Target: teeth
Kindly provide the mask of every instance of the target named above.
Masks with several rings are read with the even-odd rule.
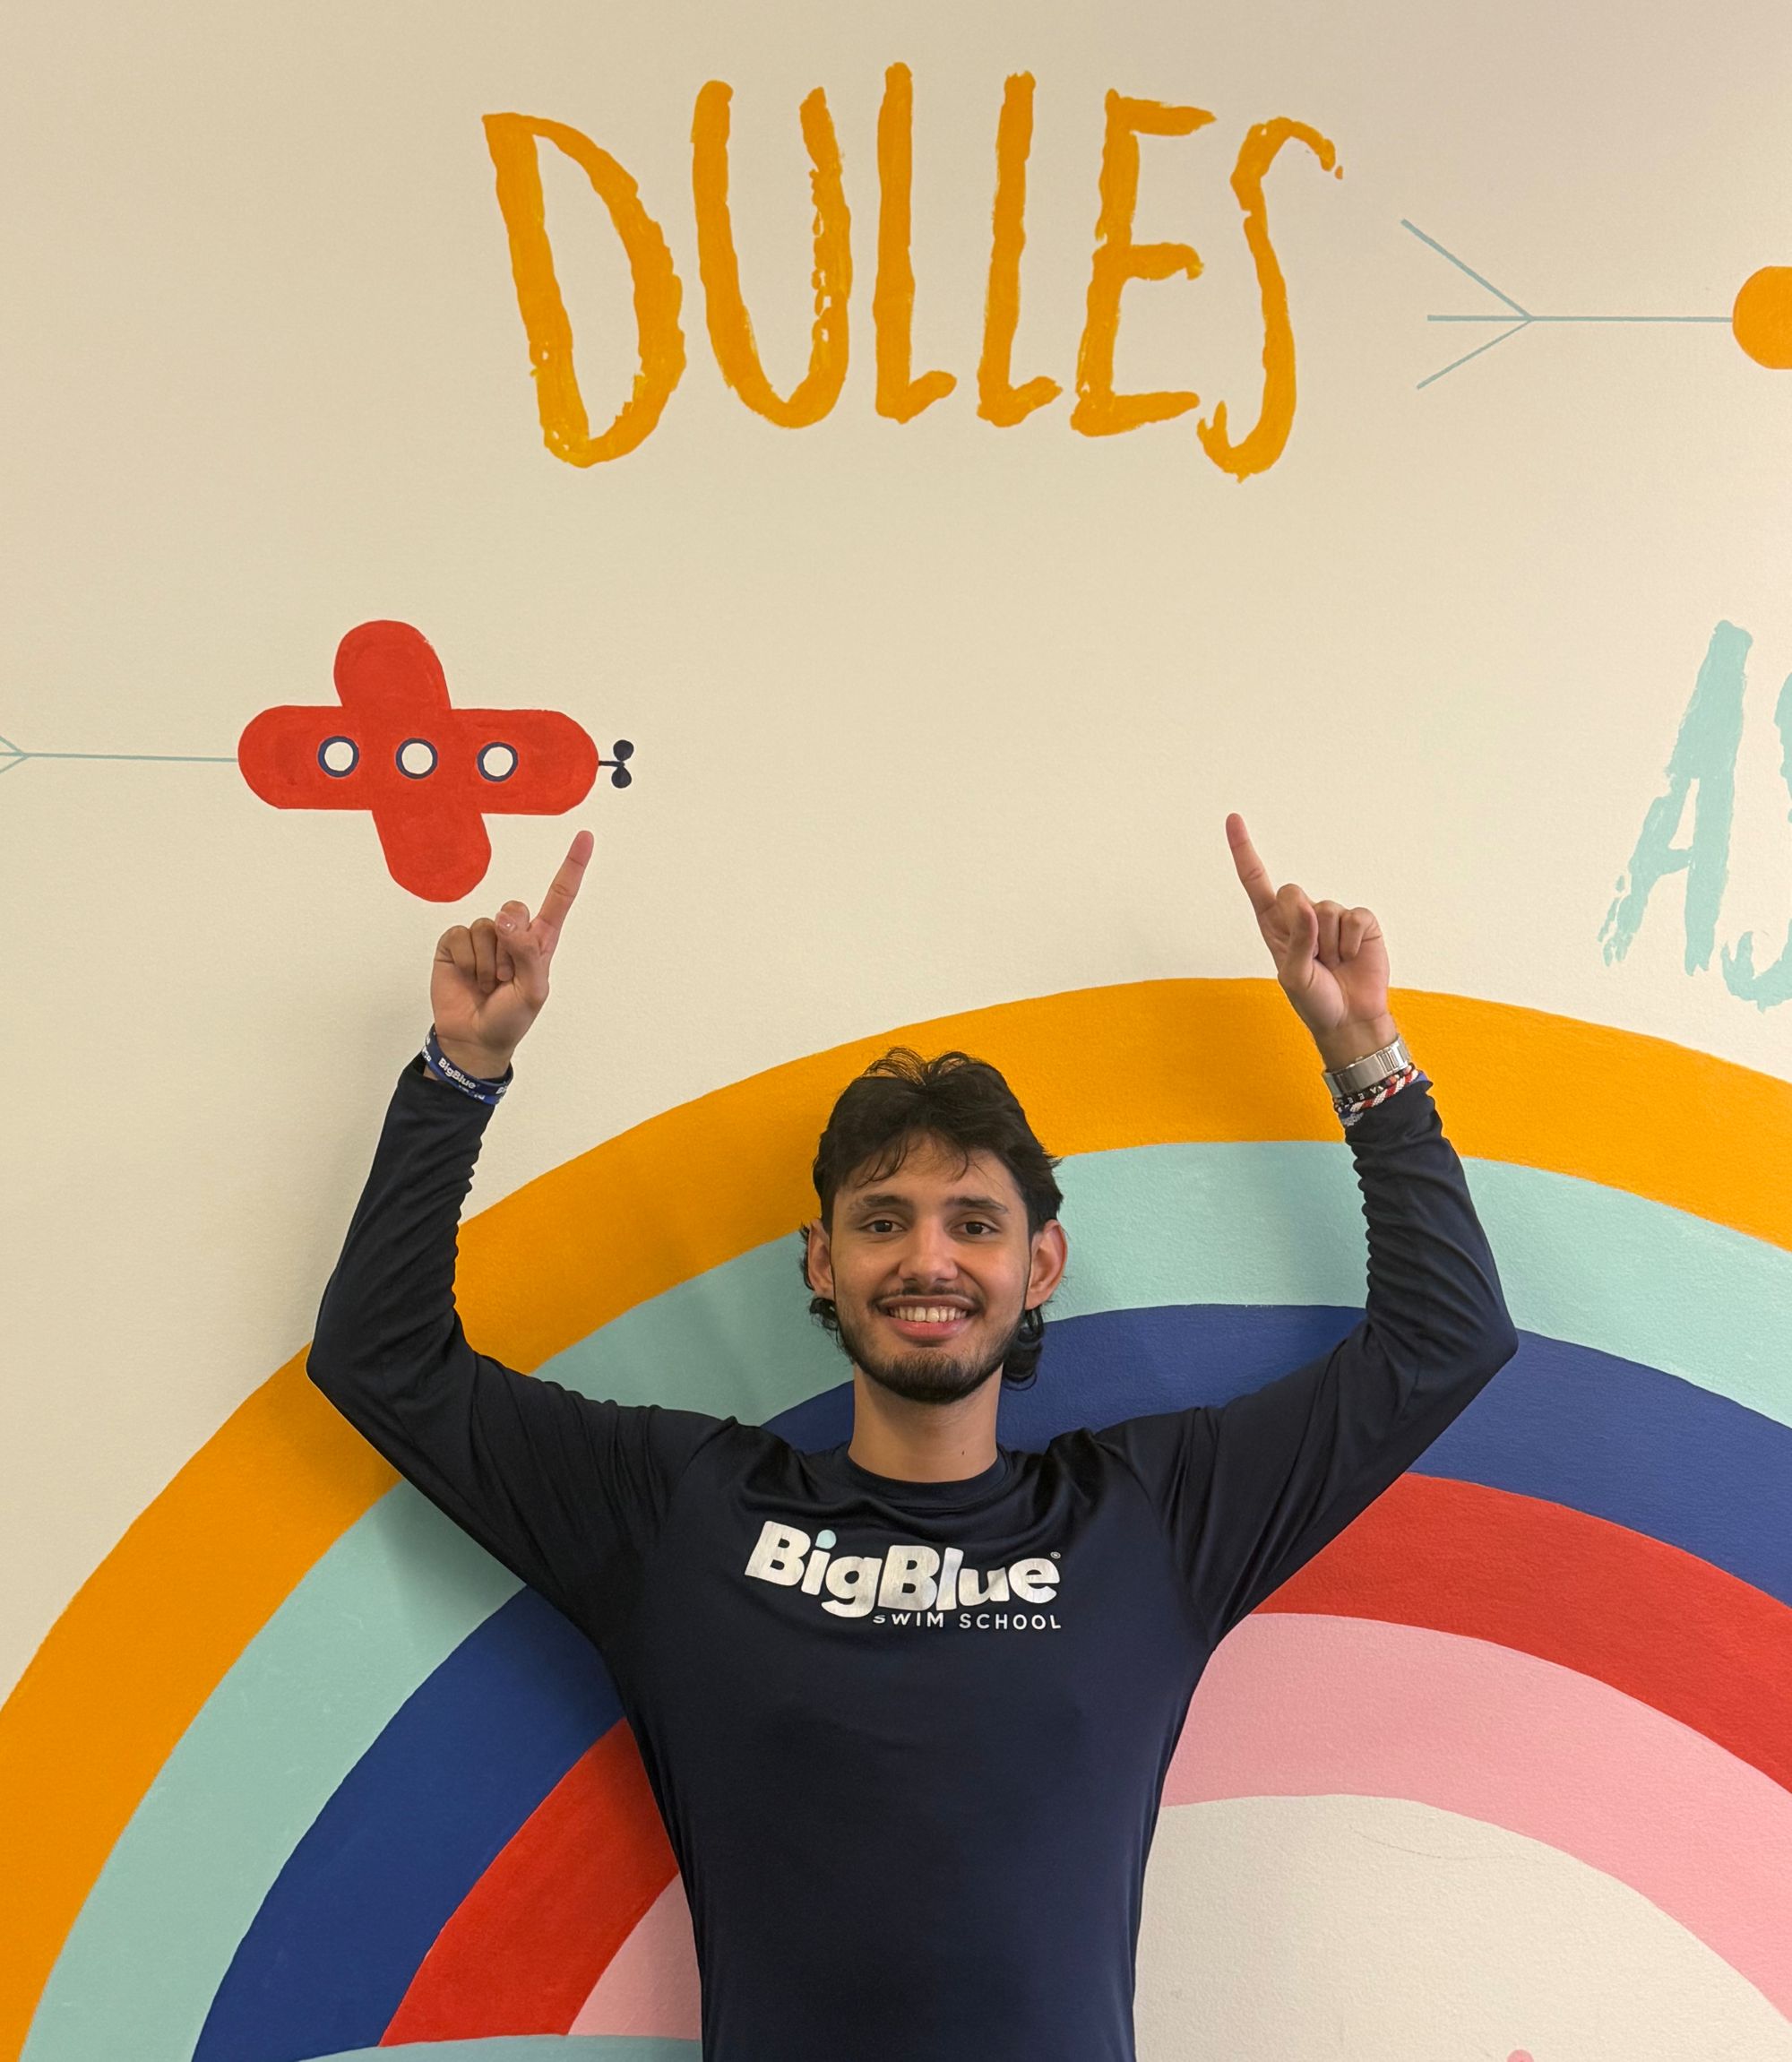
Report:
[[[905,1321],[926,1323],[949,1323],[965,1314],[955,1307],[931,1306],[892,1306],[891,1315]]]

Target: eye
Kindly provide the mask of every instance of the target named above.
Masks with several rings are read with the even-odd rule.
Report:
[[[894,1221],[887,1218],[877,1218],[866,1222],[862,1229],[868,1232],[875,1232],[883,1229],[894,1229]]]

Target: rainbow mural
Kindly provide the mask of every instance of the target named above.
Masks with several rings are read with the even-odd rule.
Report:
[[[1167,1787],[1165,1816],[1321,1796],[1385,1800],[1491,1830],[1617,1885],[1792,2017],[1792,1085],[1658,1039],[1465,996],[1401,991],[1395,1008],[1467,1167],[1523,1339],[1520,1354],[1405,1478],[1221,1645],[1196,1696]],[[596,1651],[395,1477],[306,1380],[301,1356],[273,1374],[142,1514],[73,1600],[0,1714],[0,2052],[32,2062],[289,2062],[449,2041],[470,2062],[579,2056],[623,2062],[696,2062],[696,1973],[678,1881],[633,1743]],[[843,1362],[806,1316],[795,1259],[812,1141],[839,1086],[888,1043],[968,1047],[1003,1066],[1063,1169],[1072,1256],[1037,1389],[1004,1400],[1004,1443],[1038,1445],[1063,1428],[1227,1398],[1320,1350],[1356,1321],[1363,1291],[1360,1205],[1308,1043],[1272,980],[1172,980],[1075,991],[929,1022],[796,1061],[675,1109],[572,1160],[463,1228],[459,1300],[482,1348],[590,1393],[767,1421],[800,1446],[833,1444],[849,1427]]]

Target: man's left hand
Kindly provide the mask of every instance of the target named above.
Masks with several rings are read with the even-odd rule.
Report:
[[[1252,842],[1242,816],[1235,812],[1226,817],[1227,833],[1239,879],[1249,897],[1261,931],[1274,960],[1278,981],[1314,1038],[1327,1067],[1339,1068],[1391,1041],[1398,1032],[1388,1009],[1388,954],[1380,925],[1371,910],[1331,901],[1314,902],[1292,881],[1276,890]]]

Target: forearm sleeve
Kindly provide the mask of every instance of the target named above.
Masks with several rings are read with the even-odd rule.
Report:
[[[1512,1357],[1519,1343],[1458,1154],[1448,1140],[1424,1075],[1354,1122],[1348,1135],[1367,1225],[1367,1289],[1363,1319],[1335,1346],[1283,1376],[1222,1404],[1138,1418],[1111,1430],[1164,1514],[1198,1614],[1214,1643],[1288,1578],[1408,1470]]]

